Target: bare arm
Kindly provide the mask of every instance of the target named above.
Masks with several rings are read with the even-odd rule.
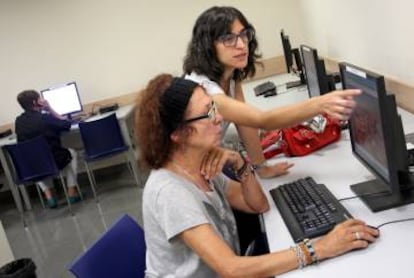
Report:
[[[261,213],[267,211],[269,208],[269,204],[260,184],[257,180],[254,174],[250,170],[248,166],[241,175],[240,182],[230,181],[226,196],[231,206],[240,210],[253,213]],[[220,173],[226,163],[230,164],[235,169],[241,169],[246,162],[242,159],[239,153],[221,148],[213,148],[207,153],[203,159],[202,169],[201,170],[207,178],[213,177]]]
[[[209,224],[203,224],[185,231],[179,235],[180,239],[188,246],[196,252],[206,264],[210,266],[221,277],[267,277],[286,272],[294,269],[298,267],[296,254],[291,250],[286,250],[261,256],[251,257],[244,257],[236,255],[231,249],[216,233]]]
[[[269,204],[267,199],[263,191],[261,186],[257,180],[254,174],[248,168],[245,173],[242,177],[241,182],[230,181],[228,187],[226,194],[227,199],[232,207],[245,212],[256,213],[263,213],[269,210]]]
[[[220,113],[226,121],[234,122],[235,124],[258,128],[262,128],[268,130],[286,127],[301,122],[321,113],[327,113],[332,116],[341,120],[348,118],[355,104],[353,96],[360,94],[360,90],[346,90],[342,91],[336,91],[295,104],[264,112],[240,101],[231,98],[224,94],[219,94],[212,96],[217,104]],[[241,83],[236,84],[236,91],[241,91]]]
[[[260,141],[258,129],[256,128],[249,127],[235,124],[239,135],[245,147],[249,157],[252,164],[256,164],[257,165],[261,164],[266,160],[264,156]],[[273,177],[287,174],[289,169],[294,165],[287,162],[282,162],[271,165],[264,166],[257,170],[257,172],[261,178],[271,178]],[[241,102],[245,102],[244,96],[241,90],[241,86],[237,86],[235,98]]]
[[[298,259],[294,250],[289,249],[259,256],[252,256],[244,257],[236,255],[231,249],[216,233],[209,224],[204,224],[188,229],[180,234],[179,238],[196,253],[200,256],[202,260],[214,270],[221,277],[267,277],[281,274],[298,268]],[[366,248],[369,242],[375,241],[375,236],[378,236],[378,231],[367,226],[361,221],[352,219],[336,226],[334,230],[324,237],[314,243],[315,250],[319,260],[322,260],[342,254],[354,249]],[[356,239],[354,235],[354,231],[359,231],[361,239]]]
[[[238,133],[246,149],[248,155],[252,164],[259,165],[266,161],[266,158],[264,157],[257,129],[243,126],[237,126]],[[258,175],[262,178],[272,178],[276,176],[284,175],[289,173],[289,169],[295,164],[284,161],[272,165],[268,165],[261,167],[257,170]]]

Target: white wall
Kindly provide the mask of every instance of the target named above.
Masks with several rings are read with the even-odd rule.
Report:
[[[231,5],[239,8],[256,27],[260,45],[264,59],[282,54],[279,36],[279,31],[283,26],[290,35],[293,43],[303,36],[301,20],[296,14],[299,0],[255,0],[214,1],[160,0],[145,1],[133,0],[0,0],[0,82],[1,86],[0,125],[12,122],[21,111],[15,99],[20,91],[32,88],[38,90],[73,80],[77,81],[83,102],[86,103],[137,91],[143,87],[151,77],[161,72],[169,72],[177,75],[181,74],[182,62],[195,20],[202,11],[213,5]]]
[[[405,83],[414,85],[414,51],[414,20],[413,16],[414,6],[414,1],[410,0],[317,0],[299,0],[300,9],[303,21],[305,40],[308,44],[317,48],[321,55],[348,62],[370,69],[384,75],[390,76]]]

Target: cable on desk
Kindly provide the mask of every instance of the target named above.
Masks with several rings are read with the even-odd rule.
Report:
[[[381,224],[376,227],[378,229],[379,229],[384,226],[386,225],[398,223],[412,221],[414,221],[414,217],[411,218],[401,219],[400,219],[387,222]]]
[[[369,193],[358,195],[347,197],[339,199],[338,200],[339,202],[352,199],[368,196],[383,195],[390,194],[390,192],[388,191],[383,191],[381,192]]]

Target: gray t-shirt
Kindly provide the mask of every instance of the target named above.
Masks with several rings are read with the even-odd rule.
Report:
[[[196,226],[208,223],[229,246],[235,253],[239,255],[239,244],[236,224],[231,208],[225,196],[228,180],[223,174],[212,180],[213,191],[206,194],[185,178],[177,175],[165,169],[152,170],[145,187],[143,197],[143,210],[145,237],[147,247],[146,262],[146,277],[218,277],[210,267],[205,264],[197,254],[180,240],[177,236],[184,231]]]

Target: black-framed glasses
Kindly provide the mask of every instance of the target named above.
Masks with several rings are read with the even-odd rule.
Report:
[[[229,47],[234,47],[238,44],[237,43],[239,37],[244,43],[248,43],[249,42],[253,39],[254,35],[254,33],[253,29],[247,28],[238,34],[234,34],[232,33],[219,36],[218,39],[219,42],[223,43],[224,46]]]
[[[217,110],[217,106],[215,102],[213,101],[212,100],[211,107],[207,113],[208,114],[203,115],[188,119],[185,120],[184,123],[188,123],[193,122],[199,120],[205,119],[209,119],[210,121],[214,121],[216,118]]]

